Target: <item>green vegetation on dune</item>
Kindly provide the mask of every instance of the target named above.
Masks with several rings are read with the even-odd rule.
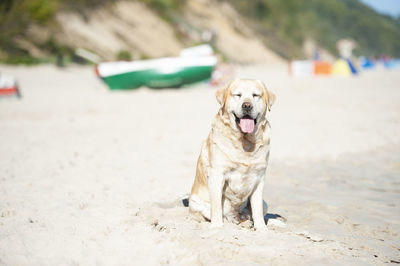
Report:
[[[62,44],[56,42],[51,35],[48,40],[39,42],[39,43],[26,34],[30,24],[37,24],[46,28],[57,27],[54,21],[55,12],[68,10],[79,13],[86,17],[88,11],[117,1],[118,0],[0,0],[0,62],[15,64],[21,63],[26,64],[33,64],[42,62],[55,61],[57,56],[61,55],[69,57],[73,57],[73,49]],[[173,14],[182,10],[184,1],[178,0],[138,0],[147,5],[160,15],[165,21],[170,21]],[[17,41],[22,39],[27,39],[43,51],[51,55],[52,58],[35,58],[24,48]],[[122,57],[127,58],[126,54]]]
[[[240,13],[256,24],[259,32],[265,35],[269,46],[285,57],[290,58],[300,57],[302,53],[301,49],[304,39],[310,38],[316,41],[319,45],[336,54],[336,41],[342,38],[352,38],[359,44],[354,53],[361,55],[371,55],[378,56],[383,54],[400,57],[400,18],[396,19],[391,17],[379,14],[358,0],[255,0],[251,1],[243,0],[230,0]]]
[[[73,49],[57,42],[50,35],[47,40],[38,42],[28,36],[27,31],[30,24],[36,24],[46,28],[57,27],[54,24],[54,14],[60,10],[70,10],[82,13],[83,10],[96,7],[109,2],[113,2],[115,0],[0,0],[0,62],[15,64],[21,63],[26,64],[33,64],[43,62],[55,61],[56,55],[72,56]],[[36,45],[41,50],[50,55],[51,58],[35,58],[23,47],[19,44],[18,40],[23,40],[27,39]]]
[[[182,0],[138,0],[141,2],[147,5],[160,15],[163,19],[169,22],[171,22],[173,15],[177,12],[181,12],[184,5],[184,1]]]
[[[13,63],[20,61],[24,63],[35,63],[34,59],[30,57],[27,51],[21,48],[16,44],[15,40],[24,37],[27,27],[31,21],[37,21],[37,23],[44,23],[50,18],[54,11],[55,10],[50,10],[50,4],[41,6],[43,1],[39,0],[26,1],[22,0],[4,0],[0,2],[0,60],[3,61]]]

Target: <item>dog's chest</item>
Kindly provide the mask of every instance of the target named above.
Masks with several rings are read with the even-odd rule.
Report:
[[[235,168],[230,170],[225,173],[225,189],[224,193],[225,197],[232,201],[233,205],[237,204],[241,204],[246,201],[257,185],[264,176],[266,168],[258,165],[259,166],[247,167],[243,166]]]

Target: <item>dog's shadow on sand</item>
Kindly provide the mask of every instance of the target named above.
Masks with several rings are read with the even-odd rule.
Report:
[[[278,214],[268,213],[264,216],[264,220],[267,225],[270,221],[270,224],[278,224],[275,222],[277,222],[283,225],[284,224],[286,224],[287,220],[286,218]]]

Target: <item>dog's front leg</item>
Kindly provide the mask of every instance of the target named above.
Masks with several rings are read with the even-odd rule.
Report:
[[[256,188],[250,197],[251,208],[253,220],[254,222],[254,227],[258,230],[266,230],[266,226],[263,213],[264,213],[263,208],[264,208],[263,204],[263,197],[264,181],[265,177],[263,176],[258,184]]]
[[[223,219],[222,196],[222,191],[225,180],[222,172],[215,169],[211,169],[208,178],[208,185],[210,194],[211,212],[211,226],[214,227],[222,227],[223,225]]]

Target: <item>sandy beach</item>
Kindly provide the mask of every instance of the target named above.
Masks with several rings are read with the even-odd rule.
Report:
[[[271,155],[263,197],[268,204],[268,232],[260,232],[238,225],[226,224],[220,229],[212,229],[207,222],[197,222],[189,216],[188,209],[182,206],[179,199],[189,192],[194,179],[196,160],[218,108],[215,96],[215,89],[205,84],[183,89],[111,91],[95,76],[92,67],[74,67],[60,69],[50,66],[22,67],[0,66],[0,72],[18,77],[23,98],[0,97],[0,265],[258,265],[376,265],[400,262],[400,72],[379,69],[354,77],[290,78],[285,67],[257,66],[236,67],[237,77],[262,79],[278,98],[270,116],[272,130]]]

